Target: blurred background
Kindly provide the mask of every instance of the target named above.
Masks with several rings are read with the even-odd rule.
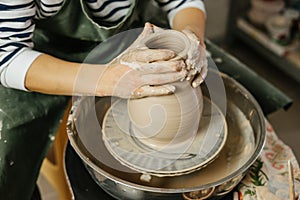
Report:
[[[293,100],[292,106],[287,111],[281,110],[277,111],[267,116],[280,139],[285,143],[291,147],[299,162],[300,158],[300,51],[299,47],[300,39],[300,27],[299,23],[300,1],[296,0],[280,1],[282,0],[243,0],[239,1],[227,0],[217,0],[213,1],[205,0],[207,12],[207,24],[206,37],[227,51],[283,92]]]

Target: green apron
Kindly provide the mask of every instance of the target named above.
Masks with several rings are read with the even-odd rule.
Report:
[[[30,199],[35,186],[41,164],[51,145],[58,127],[70,97],[39,94],[15,90],[6,88],[0,85],[0,194],[0,200],[15,200]],[[148,6],[156,6],[147,1],[136,1],[131,7],[129,12],[122,22],[116,25],[112,25],[100,26],[94,22],[83,0],[65,0],[64,4],[60,11],[52,17],[36,21],[36,27],[33,38],[36,50],[42,51],[63,59],[73,61],[82,62],[92,49],[112,35],[116,34],[129,28],[142,27],[145,21],[154,22],[151,16],[159,17],[161,22],[160,26],[166,26],[166,20],[161,21],[162,13],[158,14],[149,13],[155,9]],[[103,63],[107,62],[124,49],[132,40],[125,39],[117,44],[106,44],[104,50],[113,48],[115,54],[104,58]],[[98,51],[95,57],[102,53]],[[150,16],[148,19],[144,16]]]

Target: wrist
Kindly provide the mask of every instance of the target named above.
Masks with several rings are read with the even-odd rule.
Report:
[[[119,96],[116,94],[117,88],[115,87],[120,87],[120,82],[128,72],[131,69],[127,66],[119,63],[120,62],[114,62],[116,63],[111,63],[104,66],[101,75],[99,75],[98,82],[96,90],[96,95],[99,96]]]
[[[105,71],[107,67],[106,65],[94,64],[81,64],[79,68],[75,80],[74,78],[73,88],[73,92],[76,96],[76,94],[92,96],[108,96],[108,89],[106,84],[105,83]]]
[[[199,26],[193,25],[188,25],[183,29],[186,30],[187,30],[191,32],[197,37],[200,43],[200,44],[203,48],[207,48],[205,46],[204,39],[205,31],[200,28]]]

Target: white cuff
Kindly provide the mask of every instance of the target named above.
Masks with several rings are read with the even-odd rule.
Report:
[[[28,91],[25,87],[25,80],[26,74],[33,61],[38,57],[41,53],[28,48],[24,48],[20,53],[16,55],[12,61],[6,67],[1,73],[1,84],[6,87]]]
[[[172,10],[168,15],[168,17],[171,29],[173,26],[173,21],[176,14],[180,11],[186,8],[197,8],[204,12],[204,13],[206,17],[206,12],[204,3],[202,2],[204,1],[190,1],[192,2],[188,2],[184,4],[176,9]]]

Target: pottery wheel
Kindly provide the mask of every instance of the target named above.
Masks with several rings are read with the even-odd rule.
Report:
[[[139,141],[134,135],[131,129],[131,124],[127,110],[127,101],[122,99],[115,102],[106,113],[103,122],[103,140],[108,151],[122,164],[130,168],[143,173],[158,176],[175,176],[190,173],[206,166],[216,158],[223,147],[227,137],[227,127],[225,118],[219,108],[206,97],[203,100],[203,111],[197,134],[196,134],[184,151],[176,146],[171,147],[172,151],[156,150],[152,149]]]

